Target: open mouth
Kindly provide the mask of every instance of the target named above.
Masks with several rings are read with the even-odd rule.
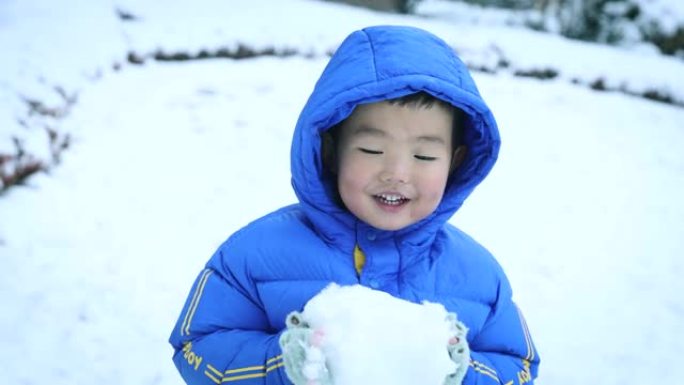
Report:
[[[395,194],[379,194],[374,196],[375,200],[385,205],[394,206],[399,206],[411,200],[401,195]]]

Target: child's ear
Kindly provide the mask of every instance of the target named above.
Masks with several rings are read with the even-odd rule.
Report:
[[[467,147],[464,145],[460,145],[455,149],[453,154],[452,157],[450,168],[450,174],[454,172],[463,162],[466,156],[467,152]]]
[[[336,165],[335,144],[333,137],[329,130],[322,133],[321,136],[321,152],[322,160],[324,168],[333,173],[336,173],[337,169]]]

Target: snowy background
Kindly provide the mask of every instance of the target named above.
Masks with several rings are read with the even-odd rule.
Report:
[[[351,30],[375,24],[411,24],[435,32],[452,45],[473,69],[476,82],[498,119],[503,141],[499,164],[451,221],[489,248],[507,271],[542,358],[539,384],[679,384],[684,373],[678,358],[683,349],[684,309],[684,150],[684,61],[641,47],[626,49],[583,43],[508,25],[499,16],[477,8],[426,0],[415,16],[392,15],[319,1],[192,1],[75,0],[53,1],[1,0],[0,9],[0,154],[15,151],[17,142],[37,160],[60,163],[0,195],[0,304],[0,370],[5,384],[181,384],[166,341],[192,282],[214,250],[228,235],[256,217],[296,200],[289,184],[289,142],[297,116],[331,52]],[[156,60],[182,57],[239,56],[244,58],[177,61]],[[656,102],[639,95],[667,95],[671,103]],[[521,75],[547,73],[556,74],[549,81]],[[668,17],[684,16],[681,7],[671,9]]]

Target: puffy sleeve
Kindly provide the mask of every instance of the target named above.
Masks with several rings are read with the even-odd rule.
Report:
[[[540,361],[524,317],[517,305],[512,300],[512,292],[508,281],[502,271],[499,284],[497,300],[493,309],[480,332],[475,336],[469,336],[471,352],[470,366],[463,383],[465,385],[481,385],[492,384],[513,385],[532,384],[537,375],[538,367]]]
[[[175,351],[173,360],[185,382],[190,385],[212,385],[230,382],[235,384],[281,385],[290,384],[284,372],[281,352],[278,342],[280,331],[271,327],[256,293],[232,272],[219,267],[215,261],[219,258],[212,258],[207,266],[199,275],[193,285],[169,340]]]

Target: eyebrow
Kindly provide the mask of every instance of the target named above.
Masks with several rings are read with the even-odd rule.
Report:
[[[442,138],[438,136],[434,136],[427,135],[423,136],[420,136],[416,139],[420,142],[425,142],[446,145],[446,141]]]
[[[369,126],[363,125],[361,125],[353,130],[353,135],[366,135],[379,137],[383,137],[388,136],[386,132],[380,129]]]

